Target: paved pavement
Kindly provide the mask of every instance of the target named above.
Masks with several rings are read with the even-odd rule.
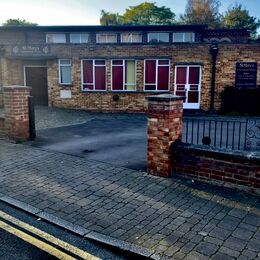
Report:
[[[165,179],[148,175],[144,173],[121,167],[117,167],[110,164],[50,151],[43,150],[29,146],[9,143],[0,140],[0,192],[13,198],[31,205],[39,209],[72,223],[96,232],[151,249],[165,257],[180,259],[260,259],[260,198],[226,189],[173,179]]]
[[[49,223],[43,220],[12,207],[11,207],[4,203],[0,202],[0,225],[1,223],[0,232],[0,260],[15,259],[30,259],[45,260],[58,259],[52,255],[63,254],[64,260],[70,256],[71,256],[77,259],[83,259],[79,257],[85,256],[92,260],[105,259],[121,260],[122,259],[134,259],[135,255],[127,255],[121,251],[117,252],[112,251],[111,248],[104,247],[104,246],[85,239]],[[5,228],[8,232],[1,228]]]

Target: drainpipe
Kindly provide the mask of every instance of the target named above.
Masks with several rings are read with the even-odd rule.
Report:
[[[213,44],[210,48],[210,52],[212,60],[212,69],[211,86],[211,98],[210,107],[210,111],[214,111],[214,102],[215,96],[216,74],[216,63],[218,52],[218,46],[217,44]]]

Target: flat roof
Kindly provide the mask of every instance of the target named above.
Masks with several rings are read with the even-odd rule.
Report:
[[[108,26],[92,25],[88,26],[82,25],[70,25],[54,26],[56,25],[50,26],[26,26],[28,25],[22,26],[23,25],[17,26],[0,26],[0,31],[32,31],[65,32],[71,32],[94,31],[163,31],[194,30],[205,30],[207,27],[207,25],[200,24],[190,25],[179,25],[174,25],[122,25]]]

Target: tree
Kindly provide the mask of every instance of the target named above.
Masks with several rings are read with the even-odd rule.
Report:
[[[145,2],[135,6],[131,6],[127,9],[126,10],[122,17],[122,20],[124,24],[135,25],[166,25],[173,24],[175,21],[175,15],[171,10],[171,9],[164,6],[159,7],[154,3]]]
[[[105,26],[112,25],[116,25],[120,24],[120,15],[118,13],[114,13],[108,12],[104,10],[101,10],[100,24],[103,25],[107,25]]]
[[[3,26],[35,26],[39,25],[37,23],[33,23],[25,20],[26,19],[22,19],[18,18],[19,19],[9,19],[5,21],[7,22],[3,23]]]
[[[257,29],[260,25],[260,22],[256,17],[250,16],[248,10],[244,9],[241,4],[236,4],[236,5],[228,9],[224,16],[222,17],[221,22],[222,26],[228,28],[246,28],[250,30],[252,38],[256,38]]]
[[[188,0],[185,11],[184,15],[181,16],[181,21],[186,24],[207,24],[210,28],[214,28],[219,27],[220,23],[220,19],[219,8],[220,4],[219,0]]]
[[[105,25],[123,24],[128,25],[167,25],[175,23],[175,14],[171,10],[171,9],[164,6],[159,7],[154,3],[145,2],[135,6],[131,6],[127,8],[124,14],[120,16],[118,13],[116,14],[111,13],[101,10],[100,24]]]

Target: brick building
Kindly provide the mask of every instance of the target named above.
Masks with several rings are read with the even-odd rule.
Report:
[[[249,34],[247,30],[209,30],[203,25],[177,25],[175,26],[50,26],[0,27],[0,85],[26,85],[32,87],[32,92],[36,104],[59,107],[76,108],[98,111],[117,111],[142,112],[147,110],[146,96],[157,93],[172,93],[186,97],[184,109],[218,110],[220,106],[220,94],[224,88],[235,85],[236,62],[252,62],[260,64],[260,43],[253,43],[249,41]],[[260,84],[260,73],[258,69],[257,84]]]

